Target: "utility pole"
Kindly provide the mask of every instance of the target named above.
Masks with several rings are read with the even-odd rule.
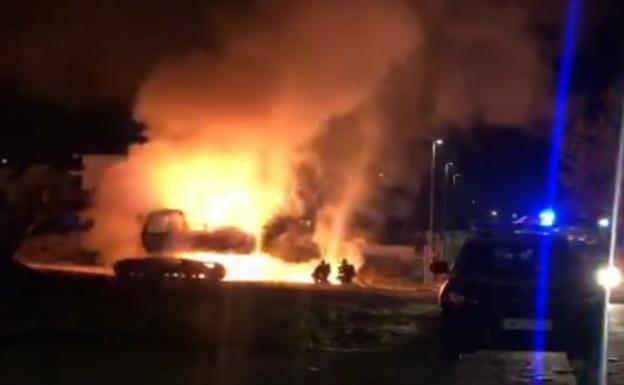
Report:
[[[432,142],[432,153],[430,167],[430,188],[429,211],[429,232],[432,241],[434,230],[435,200],[435,179],[437,147],[443,145],[444,141],[441,139],[437,139]]]
[[[435,252],[435,239],[434,235],[435,227],[435,185],[436,163],[437,147],[443,145],[444,141],[441,139],[435,139],[432,143],[431,161],[430,168],[430,186],[429,209],[429,231],[427,237],[427,249],[423,256],[423,280],[425,284],[430,283],[431,277],[429,269],[429,265],[433,259]]]

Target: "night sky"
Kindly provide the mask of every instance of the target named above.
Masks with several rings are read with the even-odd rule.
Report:
[[[462,194],[469,213],[477,210],[482,218],[491,210],[497,210],[508,218],[513,212],[522,215],[535,215],[545,207],[547,168],[551,149],[550,134],[551,122],[547,120],[537,124],[538,129],[530,132],[502,126],[499,130],[476,129],[469,138],[454,138],[457,142],[455,152],[451,157],[462,165],[465,183]],[[589,2],[585,0],[572,78],[570,100],[571,106],[569,116],[584,118],[590,121],[597,114],[604,113],[601,101],[606,90],[614,89],[622,96],[622,56],[624,52],[624,29],[620,21],[624,11],[623,4],[613,1]],[[557,30],[554,24],[541,31],[545,46],[559,39],[563,29]],[[556,88],[559,65],[558,57],[552,57],[551,67],[554,75],[552,89]],[[550,52],[559,53],[557,44],[552,44]],[[608,111],[612,115],[619,115],[619,111]],[[562,207],[565,211],[574,211],[574,208]],[[477,205],[471,205],[474,198]]]

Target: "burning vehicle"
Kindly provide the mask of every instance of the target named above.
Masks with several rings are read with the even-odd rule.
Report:
[[[184,212],[177,209],[160,209],[149,213],[144,223],[141,235],[142,245],[147,253],[158,253],[190,250],[197,251],[207,251],[240,254],[248,254],[254,251],[256,244],[254,236],[231,227],[221,228],[211,231],[194,231],[189,229]]]
[[[300,261],[306,261],[321,258],[321,252],[318,246],[313,239],[313,221],[309,219],[303,219],[284,216],[276,218],[263,228],[261,247],[263,251],[285,260]]]
[[[223,253],[246,254],[251,253],[255,248],[255,240],[253,236],[233,228],[223,228],[212,231],[193,231],[189,229],[184,212],[177,209],[161,209],[150,212],[147,216],[142,228],[141,237],[142,247],[152,256],[122,259],[114,265],[114,270],[117,277],[123,279],[144,279],[150,281],[159,281],[165,279],[197,279],[211,281],[220,281],[226,276],[225,266],[216,262],[202,262],[185,258],[167,257],[163,253],[174,253],[182,251],[207,251]]]
[[[147,256],[142,258],[126,258],[119,261],[113,266],[117,278],[148,279],[191,279],[222,280],[251,281],[262,280],[272,277],[277,280],[286,280],[311,283],[310,274],[321,255],[320,249],[313,239],[313,224],[310,220],[287,217],[277,217],[271,221],[256,235],[231,227],[223,227],[212,230],[191,230],[184,211],[170,208],[151,211],[144,218],[141,233],[141,243]]]
[[[225,276],[225,269],[222,264],[214,263],[207,263],[185,259],[166,257],[148,257],[144,258],[132,258],[121,260],[114,265],[114,270],[117,277],[123,280],[143,280],[158,283],[168,279],[177,280],[203,280],[209,282],[216,282],[222,280]]]

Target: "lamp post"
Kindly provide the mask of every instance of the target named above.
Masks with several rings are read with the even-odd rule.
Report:
[[[451,222],[457,224],[462,216],[462,211],[463,213],[462,207],[460,203],[460,191],[458,188],[458,180],[462,174],[456,173],[452,175],[452,182],[450,204],[450,209],[452,214],[451,215]],[[454,218],[455,222],[452,222]]]
[[[427,238],[427,250],[424,256],[423,263],[423,280],[426,284],[430,282],[431,278],[429,270],[429,264],[433,259],[435,247],[434,236],[435,197],[435,183],[436,163],[437,147],[443,145],[444,141],[441,139],[435,139],[432,143],[430,171],[430,188],[429,211],[429,230]]]
[[[456,188],[457,186],[457,179],[462,175],[459,173],[455,173],[452,177],[452,184],[453,188]]]
[[[448,202],[452,194],[452,190],[449,194],[448,182],[450,176],[452,179],[451,171],[454,167],[453,162],[446,162],[444,168],[443,193],[443,201],[442,218],[441,222],[442,226],[442,231],[444,231],[447,223],[448,211]],[[451,183],[451,190],[453,185]]]
[[[608,269],[613,270],[615,265],[615,255],[617,251],[618,242],[618,226],[620,207],[622,192],[622,183],[624,180],[624,117],[622,117],[620,123],[620,129],[618,147],[615,168],[615,184],[613,194],[613,201],[608,225],[610,225],[609,250],[607,264]],[[600,385],[607,385],[608,361],[607,357],[609,337],[609,304],[611,297],[611,287],[605,287],[603,315],[601,355],[599,365]],[[622,108],[624,111],[624,104]]]
[[[444,141],[441,139],[437,139],[432,142],[432,153],[430,167],[430,189],[429,212],[429,235],[430,247],[433,243],[434,224],[435,204],[435,179],[436,163],[437,147],[443,145]]]

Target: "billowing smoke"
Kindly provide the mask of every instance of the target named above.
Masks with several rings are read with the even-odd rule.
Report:
[[[158,64],[141,87],[136,98],[135,118],[146,125],[147,142],[130,148],[128,159],[110,169],[101,184],[96,199],[96,225],[91,242],[108,255],[116,257],[135,252],[140,215],[152,209],[165,206],[181,208],[186,212],[193,227],[235,226],[248,231],[257,231],[276,215],[301,213],[307,209],[296,175],[299,167],[323,155],[308,146],[323,131],[332,131],[333,117],[352,116],[363,132],[358,149],[340,160],[342,188],[317,208],[318,241],[325,244],[341,242],[351,204],[363,190],[363,174],[376,145],[371,133],[375,131],[376,109],[372,107],[371,97],[382,82],[391,66],[402,61],[419,42],[420,32],[411,9],[399,0],[288,1],[284,0],[265,0],[254,4],[251,18],[222,24],[223,45],[218,54],[201,50],[171,57]]]
[[[127,160],[109,169],[99,187],[95,203],[96,227],[89,242],[109,256],[117,257],[139,252],[138,234],[142,216],[149,210],[165,206],[183,208],[194,228],[234,226],[253,232],[276,216],[291,215],[313,220],[316,232],[314,237],[326,255],[342,252],[344,239],[371,238],[387,210],[385,197],[378,193],[388,186],[406,190],[408,198],[416,195],[429,160],[429,140],[451,130],[468,133],[476,125],[533,128],[536,121],[549,119],[550,63],[559,50],[559,38],[566,2],[475,0],[259,0],[244,1],[160,0],[147,7],[139,2],[124,2],[67,0],[46,4],[33,0],[10,0],[0,27],[0,46],[5,58],[0,64],[0,82],[13,82],[30,95],[44,96],[74,107],[134,98],[134,118],[145,126],[146,143],[131,146]],[[410,213],[410,208],[399,205],[401,213]]]
[[[473,127],[509,127],[534,133],[539,130],[540,124],[550,118],[550,91],[552,86],[550,66],[536,34],[534,19],[527,13],[529,9],[512,2],[437,1],[420,3],[417,12],[421,21],[421,41],[404,61],[395,65],[374,97],[378,120],[376,139],[376,151],[367,167],[367,184],[379,186],[367,198],[369,206],[381,206],[379,210],[388,212],[388,197],[378,195],[386,188],[401,192],[390,199],[406,198],[399,208],[400,215],[410,215],[421,185],[423,175],[429,165],[431,139],[444,136],[451,132],[470,136]],[[356,127],[340,130],[326,130],[326,142],[335,147],[337,139],[355,137],[361,130]],[[327,163],[328,168],[336,166],[339,157],[345,157],[344,152]],[[374,224],[368,228],[376,229],[380,224]]]
[[[280,214],[312,218],[316,227],[314,238],[325,257],[346,254],[344,239],[371,238],[382,219],[373,209],[386,203],[379,192],[385,184],[416,192],[428,160],[427,141],[449,129],[468,130],[476,124],[527,127],[546,116],[550,74],[524,8],[509,3],[476,5],[468,2],[428,2],[410,6],[401,1],[351,0],[338,2],[265,0],[254,3],[250,11],[232,18],[220,18],[223,44],[218,53],[208,49],[174,55],[159,63],[141,86],[135,102],[135,118],[146,125],[147,143],[131,147],[128,160],[110,169],[98,192],[93,244],[115,258],[135,251],[140,215],[159,206],[178,207],[186,212],[193,227],[234,226],[254,232]],[[399,211],[410,213],[409,203]]]

